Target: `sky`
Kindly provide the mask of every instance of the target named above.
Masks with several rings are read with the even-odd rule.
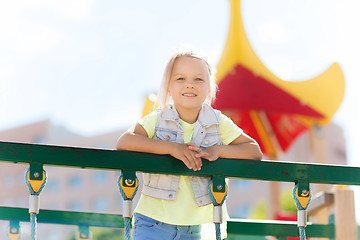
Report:
[[[158,90],[166,62],[173,51],[181,47],[196,48],[208,57],[212,65],[216,67],[226,41],[229,21],[229,0],[183,0],[179,1],[159,0],[150,1],[142,0],[133,1],[115,0],[102,1],[98,0],[55,0],[51,1],[39,0],[16,0],[14,1],[0,1],[0,99],[2,110],[0,117],[0,131],[40,120],[48,119],[57,125],[61,125],[80,134],[89,136],[129,127],[140,118],[145,96]],[[332,121],[343,128],[346,140],[347,156],[351,165],[360,166],[358,158],[360,127],[360,114],[359,110],[360,96],[360,72],[359,67],[360,45],[359,14],[360,4],[359,0],[305,0],[301,1],[287,0],[242,0],[241,5],[245,28],[250,42],[257,55],[270,70],[282,79],[290,81],[300,81],[315,77],[324,71],[334,62],[339,63],[345,75],[346,89],[343,102]]]

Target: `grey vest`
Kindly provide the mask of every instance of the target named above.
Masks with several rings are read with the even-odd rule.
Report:
[[[192,142],[203,149],[215,145],[222,145],[223,143],[220,136],[219,123],[220,111],[214,109],[208,105],[204,104],[195,123]],[[162,109],[157,109],[157,122],[156,122],[154,139],[174,142],[183,143],[184,132],[180,123],[180,118],[174,106],[172,105],[168,105]],[[177,196],[180,177],[176,175],[154,174],[144,173],[144,184],[142,192],[144,194],[158,199],[175,201]],[[210,181],[210,177],[199,177],[189,176],[190,181],[194,195],[195,202],[199,207],[210,204],[211,202],[208,192],[208,186]]]

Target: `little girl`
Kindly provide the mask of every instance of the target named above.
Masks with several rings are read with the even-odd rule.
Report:
[[[181,161],[190,169],[197,171],[201,170],[202,164],[202,158],[213,162],[219,158],[250,159],[261,160],[262,154],[257,143],[247,135],[228,118],[219,111],[213,109],[210,105],[215,96],[217,88],[211,67],[205,58],[193,52],[181,52],[173,55],[167,64],[161,88],[158,95],[158,104],[161,108],[154,111],[143,118],[136,125],[125,132],[119,139],[117,143],[117,149],[152,153],[157,154],[169,154]],[[213,208],[208,192],[208,185],[211,178],[181,176],[158,174],[144,174],[144,183],[141,197],[135,210],[133,240],[152,239],[156,240],[185,239],[201,239],[201,224],[213,223]]]

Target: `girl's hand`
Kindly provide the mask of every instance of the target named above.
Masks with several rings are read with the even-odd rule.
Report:
[[[194,171],[201,170],[202,163],[201,158],[202,157],[196,156],[198,153],[188,148],[189,147],[185,144],[181,144],[177,143],[172,149],[172,153],[171,151],[170,155],[182,161],[189,169],[193,169]]]
[[[218,159],[220,156],[220,151],[221,145],[214,145],[205,149],[202,150],[200,147],[192,143],[188,143],[187,145],[190,150],[197,152],[196,157],[203,158],[204,158],[210,161],[214,161]]]

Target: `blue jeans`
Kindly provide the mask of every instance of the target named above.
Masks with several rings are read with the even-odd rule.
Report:
[[[134,215],[133,240],[176,240],[174,239],[181,240],[201,240],[201,225],[173,225],[164,223],[138,213],[135,213]]]

